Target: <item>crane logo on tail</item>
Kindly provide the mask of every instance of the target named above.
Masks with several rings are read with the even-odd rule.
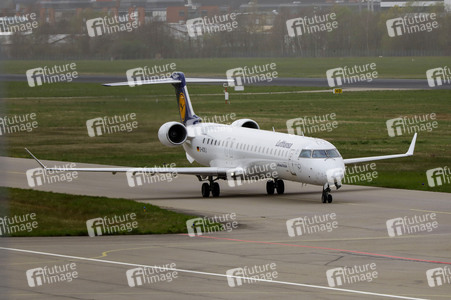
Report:
[[[180,93],[179,96],[179,107],[180,115],[183,123],[184,122],[186,121],[186,104],[185,97],[183,93]]]

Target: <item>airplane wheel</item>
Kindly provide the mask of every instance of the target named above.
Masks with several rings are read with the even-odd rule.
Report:
[[[271,181],[267,181],[266,186],[266,190],[268,195],[273,195],[275,191],[275,185],[274,181],[270,180]]]
[[[330,203],[332,202],[333,198],[331,194],[328,194],[327,198],[327,202]]]
[[[328,197],[326,196],[328,195],[323,193],[322,196],[322,203],[327,203],[327,199]]]
[[[282,180],[277,180],[276,185],[276,189],[278,194],[284,194],[285,187],[284,186],[284,181]]]
[[[206,182],[202,184],[202,196],[206,198],[209,197],[210,193],[210,185]]]
[[[214,197],[218,197],[220,194],[220,187],[218,183],[216,182],[215,181],[212,185],[212,196]]]

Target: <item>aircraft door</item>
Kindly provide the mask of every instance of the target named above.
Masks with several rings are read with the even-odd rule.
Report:
[[[288,164],[289,169],[292,175],[296,175],[301,172],[301,166],[298,160],[298,157],[300,153],[300,150],[292,149],[290,149],[289,159]]]

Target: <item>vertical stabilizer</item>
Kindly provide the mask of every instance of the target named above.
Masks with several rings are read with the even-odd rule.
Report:
[[[176,72],[171,75],[172,79],[181,81],[178,83],[171,83],[174,87],[176,92],[177,102],[181,119],[181,122],[185,125],[192,125],[201,122],[201,118],[195,115],[186,85],[185,75],[181,72]]]

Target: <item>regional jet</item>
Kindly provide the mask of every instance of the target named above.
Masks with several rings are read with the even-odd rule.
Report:
[[[182,146],[190,163],[197,162],[206,167],[144,168],[118,167],[92,168],[48,168],[27,149],[28,153],[47,171],[108,172],[115,174],[119,172],[127,172],[153,174],[166,174],[170,173],[194,175],[202,182],[201,191],[203,197],[218,197],[220,193],[220,186],[217,180],[226,180],[234,182],[251,178],[262,178],[266,180],[266,194],[283,194],[285,190],[284,180],[322,186],[322,203],[332,203],[331,186],[335,185],[337,189],[341,187],[341,182],[345,174],[345,165],[380,160],[413,156],[417,133],[413,137],[407,153],[400,154],[344,159],[334,145],[327,141],[322,139],[270,131],[262,130],[257,122],[251,119],[242,119],[236,120],[230,125],[203,122],[194,112],[186,84],[191,83],[232,83],[230,79],[216,79],[186,78],[182,72],[174,72],[170,78],[142,81],[135,85],[152,84],[172,84],[175,90],[181,121],[177,122],[173,121],[163,124],[158,131],[158,138],[162,144],[169,147]],[[128,86],[129,82],[103,84],[107,86]]]

